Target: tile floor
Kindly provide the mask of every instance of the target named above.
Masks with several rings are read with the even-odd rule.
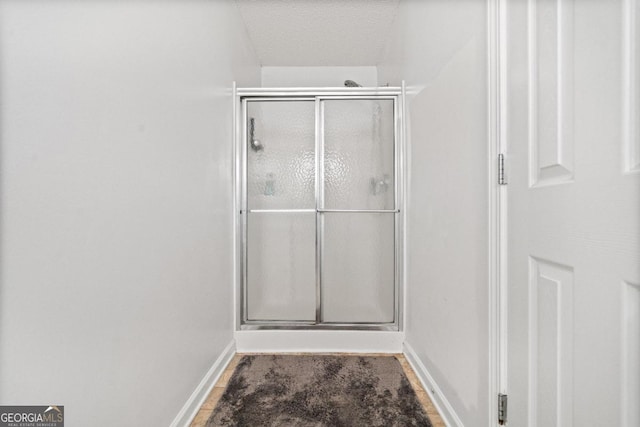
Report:
[[[398,360],[417,395],[434,427],[445,427],[445,424],[436,409],[427,393],[423,388],[420,382],[403,354],[346,354],[342,353],[339,355],[368,356],[379,356],[394,357]],[[208,419],[212,413],[239,361],[244,354],[236,354],[223,373],[218,381],[213,388],[209,395],[191,424],[191,427],[204,427]]]

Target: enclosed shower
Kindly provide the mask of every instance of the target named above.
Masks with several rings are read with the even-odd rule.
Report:
[[[403,88],[363,88],[345,84],[344,88],[318,89],[237,89],[236,204],[239,323],[241,329],[355,329],[398,330],[400,322],[403,223],[402,214],[403,173],[402,114]]]

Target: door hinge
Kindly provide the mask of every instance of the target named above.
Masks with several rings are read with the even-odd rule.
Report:
[[[499,394],[498,399],[498,420],[500,425],[504,425],[506,423],[507,419],[507,410],[508,396],[505,394]]]
[[[504,154],[499,154],[498,157],[498,184],[501,185],[506,185],[507,183],[505,173],[505,158]]]

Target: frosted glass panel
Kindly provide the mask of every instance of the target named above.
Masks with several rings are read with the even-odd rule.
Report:
[[[254,101],[247,104],[247,163],[248,174],[247,179],[248,209],[315,209],[315,105],[313,101],[280,101],[262,102]],[[250,125],[251,118],[254,119],[253,139],[259,141],[259,149],[255,149],[258,144],[251,144]]]
[[[315,320],[315,263],[316,259],[315,244],[315,213],[250,213],[248,217],[247,252],[247,296],[249,320]]]
[[[322,319],[326,322],[394,322],[394,262],[394,227],[395,215],[391,213],[376,214],[364,213],[328,213],[323,215],[324,239],[323,243],[322,288]]]
[[[328,100],[323,102],[324,126],[324,207],[328,209],[394,209],[394,113],[392,100]]]

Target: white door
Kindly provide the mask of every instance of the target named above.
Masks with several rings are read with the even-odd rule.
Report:
[[[640,426],[640,228],[640,54],[639,5],[637,0],[513,0],[501,2],[506,8],[506,124],[508,188],[508,309],[507,356],[508,425],[533,427],[570,426]]]

